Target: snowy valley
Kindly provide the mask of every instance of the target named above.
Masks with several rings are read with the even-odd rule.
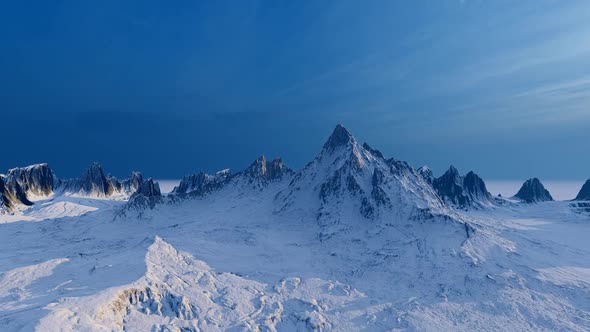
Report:
[[[472,171],[463,177],[454,166],[437,179],[427,167],[416,169],[406,162],[387,157],[367,144],[361,144],[345,128],[338,124],[316,157],[300,170],[291,170],[279,159],[257,158],[247,169],[234,173],[225,169],[214,174],[198,173],[185,177],[171,193],[162,194],[157,182],[135,172],[122,181],[105,174],[100,164],[94,164],[77,179],[60,180],[46,164],[13,169],[0,177],[0,330],[13,331],[474,331],[590,331],[590,180],[573,201],[554,201],[539,179],[528,180],[514,197],[492,197],[482,179]]]

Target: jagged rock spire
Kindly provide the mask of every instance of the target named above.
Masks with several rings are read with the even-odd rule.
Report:
[[[491,195],[488,191],[484,181],[476,174],[472,170],[465,176],[464,180],[463,185],[466,191],[470,194],[472,198],[483,198],[487,199],[487,198],[491,199]]]
[[[416,171],[430,184],[432,184],[434,180],[435,179],[432,171],[427,165],[421,167]]]
[[[451,165],[447,171],[444,176],[451,177],[455,178],[459,176],[459,172],[457,168],[452,165]]]
[[[143,176],[141,172],[139,172],[135,171],[131,173],[130,177],[124,180],[122,184],[123,188],[123,189],[126,193],[131,194],[135,193],[142,184],[143,182]]]
[[[145,207],[148,207],[152,209],[159,203],[162,201],[162,197],[160,189],[159,184],[150,178],[143,182],[132,196],[131,196],[127,206],[132,208],[141,209]]]
[[[356,141],[350,132],[339,123],[335,128],[331,135],[323,146],[323,150],[329,151],[333,151],[342,146],[345,146],[349,144],[355,143]]]
[[[526,202],[530,203],[548,201],[554,201],[548,190],[547,191],[541,182],[538,178],[533,178],[526,181],[523,185],[519,191],[515,196],[516,197]]]
[[[292,173],[292,170],[291,170],[285,166],[281,158],[278,157],[271,161],[272,162],[267,161],[266,157],[262,155],[255,160],[243,173],[249,177],[253,179],[257,178],[269,180],[273,180],[281,178],[284,175],[288,173]]]
[[[98,162],[94,162],[83,174],[80,179],[80,186],[82,191],[86,194],[95,194],[101,196],[108,196],[112,193],[113,189],[111,184],[105,176],[101,166]]]
[[[590,179],[588,179],[582,187],[576,198],[576,200],[590,200]]]
[[[449,203],[463,207],[476,205],[479,203],[485,203],[490,202],[492,198],[487,189],[484,181],[476,174],[472,171],[468,173],[465,177],[461,176],[457,168],[451,165],[449,169],[439,178],[432,180],[432,185],[439,195],[442,198]],[[419,173],[425,172],[424,173],[423,177],[428,178],[428,170],[424,170]]]
[[[53,193],[54,181],[54,176],[47,163],[42,163],[29,166],[10,169],[2,181],[0,188],[1,204],[6,210],[10,210],[17,205],[33,205],[33,202],[29,200],[30,195],[47,196]]]
[[[161,196],[161,193],[160,188],[158,183],[156,182],[151,178],[149,178],[149,179],[143,182],[137,190],[135,194],[142,195],[148,197],[157,197]]]

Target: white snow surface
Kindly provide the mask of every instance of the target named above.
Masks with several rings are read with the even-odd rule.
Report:
[[[234,188],[227,188],[214,195],[158,206],[153,210],[120,214],[120,202],[100,200],[104,206],[76,217],[52,214],[52,218],[32,222],[25,220],[0,225],[0,330],[127,331],[171,330],[206,331],[241,330],[299,331],[314,330],[352,331],[361,330],[380,331],[403,330],[438,331],[444,330],[587,331],[590,327],[590,246],[587,240],[590,233],[590,217],[572,212],[566,202],[551,202],[467,213],[462,216],[477,230],[468,238],[464,236],[464,226],[456,227],[455,221],[423,221],[412,224],[390,224],[373,221],[359,221],[355,227],[343,229],[324,242],[318,239],[323,227],[303,213],[299,219],[293,213],[283,216],[275,213],[274,197],[287,184],[277,183],[254,195],[247,195]],[[56,207],[72,198],[53,198]]]
[[[355,143],[333,152],[323,152],[304,169],[283,179],[264,183],[237,176],[219,190],[203,196],[168,200],[152,209],[125,209],[125,201],[66,196],[53,196],[13,215],[0,215],[0,331],[526,331],[589,331],[590,323],[590,215],[573,210],[569,202],[513,203],[477,210],[457,212],[445,206],[413,170],[396,171],[386,161]],[[376,169],[383,173],[380,183],[391,206],[377,206],[371,218],[363,217],[359,211],[363,199],[371,202],[372,178]],[[319,199],[323,183],[333,183],[329,195]],[[351,178],[361,189],[347,190]]]

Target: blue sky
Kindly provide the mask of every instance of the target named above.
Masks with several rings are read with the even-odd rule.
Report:
[[[522,179],[534,176],[549,179],[585,179],[590,177],[590,42],[590,1],[238,1],[17,1],[0,4],[0,113],[2,117],[0,170],[46,160],[61,177],[77,176],[91,161],[98,160],[114,175],[123,176],[135,168],[157,178],[176,178],[199,170],[240,169],[260,154],[281,155],[289,165],[297,169],[313,158],[336,123],[342,123],[360,139],[382,150],[386,155],[409,161],[416,166],[428,163],[438,175],[452,163],[465,173],[472,169],[488,179]]]

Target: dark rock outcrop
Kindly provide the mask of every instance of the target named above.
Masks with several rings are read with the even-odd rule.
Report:
[[[79,180],[80,191],[82,194],[103,197],[112,195],[114,193],[115,189],[105,175],[100,164],[95,162],[84,172]]]
[[[423,166],[419,168],[418,167],[417,171],[426,181],[427,182],[431,184],[433,183],[435,178],[431,169],[427,166]]]
[[[590,201],[590,179],[585,182],[585,183],[582,187],[575,200],[585,200]]]
[[[52,194],[54,189],[54,176],[51,170],[47,164],[43,163],[20,168],[16,168],[9,170],[7,174],[3,177],[0,192],[2,203],[4,210],[11,210],[18,205],[23,205],[27,206],[34,205],[30,198],[32,196],[48,196]]]
[[[142,173],[138,172],[132,172],[132,173],[129,178],[125,179],[122,183],[123,191],[128,194],[132,194],[136,192],[143,182],[143,178]]]
[[[464,178],[463,185],[468,194],[472,199],[477,200],[488,200],[492,198],[490,193],[488,191],[484,181],[476,174],[471,170]]]
[[[354,138],[351,133],[340,124],[338,124],[335,128],[331,135],[323,146],[323,150],[330,151],[334,151],[340,147],[348,145],[352,143],[356,142]]]
[[[464,177],[460,175],[458,170],[453,166],[451,166],[448,171],[444,173],[441,177],[432,180],[432,185],[442,199],[450,204],[461,207],[466,207],[487,204],[492,202],[492,196],[487,190],[485,183],[478,175],[473,172],[470,172]]]
[[[446,201],[452,204],[460,206],[468,206],[471,202],[470,198],[465,190],[463,186],[463,179],[460,175],[457,169],[453,166],[451,166],[448,171],[444,173],[441,177],[434,179],[433,186],[441,198]]]
[[[80,178],[71,179],[58,181],[61,192],[93,197],[109,197],[115,194],[122,194],[130,196],[140,187],[143,182],[143,175],[139,172],[133,172],[129,177],[122,181],[111,175],[105,176],[102,167],[99,163],[94,162],[89,168],[84,171]]]
[[[554,201],[548,190],[547,191],[541,182],[538,178],[533,178],[526,181],[518,192],[515,197],[523,201],[528,203],[532,203],[548,201]]]
[[[246,177],[251,182],[256,181],[260,181],[265,182],[277,180],[281,178],[286,175],[292,174],[294,172],[292,170],[286,167],[280,158],[276,158],[270,162],[267,161],[264,155],[257,158],[248,168],[241,172],[235,175],[238,177]]]
[[[162,201],[162,195],[158,183],[154,182],[151,177],[143,182],[135,192],[130,198],[128,203],[127,203],[129,207],[133,207],[139,209],[147,207],[153,209],[156,205]]]
[[[0,212],[2,212],[11,208],[11,203],[7,196],[5,194],[5,190],[6,190],[4,181],[4,177],[0,174]]]
[[[50,195],[53,191],[54,181],[54,176],[47,163],[43,163],[21,168],[10,169],[7,175],[7,183],[16,182],[22,189],[26,193],[42,196]]]

